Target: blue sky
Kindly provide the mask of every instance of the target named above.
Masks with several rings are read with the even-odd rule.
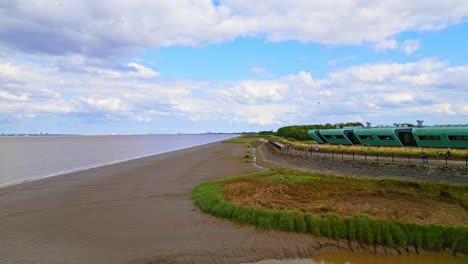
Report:
[[[0,133],[39,133],[124,134],[222,132],[273,130],[286,125],[346,122],[350,121],[371,122],[375,125],[425,120],[427,124],[466,124],[468,120],[468,3],[464,1],[446,1],[439,3],[428,1],[391,1],[365,4],[359,1],[316,3],[304,1],[262,1],[253,6],[247,1],[158,1],[107,1],[91,1],[14,1],[0,5]]]

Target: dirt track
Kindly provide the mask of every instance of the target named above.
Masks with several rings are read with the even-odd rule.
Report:
[[[311,235],[257,230],[253,227],[237,226],[231,222],[204,214],[194,204],[189,194],[195,185],[207,180],[254,172],[260,170],[250,164],[243,163],[241,158],[244,152],[240,144],[213,143],[206,145],[55,177],[8,187],[0,189],[0,263],[147,263],[151,261],[155,263],[238,263],[271,258],[306,257],[314,255],[319,249],[326,250],[347,249],[350,245],[346,242],[339,242],[323,238],[317,239]],[[398,254],[393,250],[389,254]]]

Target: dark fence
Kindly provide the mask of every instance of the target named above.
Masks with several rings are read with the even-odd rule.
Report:
[[[268,142],[273,146],[279,150],[282,151],[282,147],[273,141],[269,140]]]
[[[280,146],[273,141],[269,142],[270,144],[284,153],[288,153],[305,156],[317,156],[351,160],[359,160],[383,162],[394,162],[414,164],[418,163],[422,164],[443,165],[449,165],[468,166],[468,156],[452,156],[443,155],[437,156],[433,155],[409,154],[384,153],[366,152],[339,151],[314,149],[314,150],[303,148],[295,148]]]

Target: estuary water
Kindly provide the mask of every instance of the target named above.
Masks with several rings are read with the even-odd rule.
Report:
[[[237,136],[232,134],[185,134],[183,135],[108,135],[86,136],[0,136],[0,187],[61,174],[110,164],[181,149],[228,139]]]

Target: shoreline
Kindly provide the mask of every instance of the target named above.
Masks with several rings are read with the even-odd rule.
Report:
[[[204,214],[194,205],[190,194],[193,187],[202,181],[261,171],[251,164],[244,163],[241,158],[245,149],[238,144],[229,144],[216,142],[118,163],[9,186],[0,189],[0,263],[147,263],[156,258],[170,254],[187,254],[204,255],[203,259],[220,258],[212,255],[211,249],[223,243],[224,234],[228,234],[235,247],[243,247],[245,235],[252,236],[252,230],[232,226],[232,224]],[[242,258],[248,261],[253,258]]]
[[[50,178],[62,175],[83,171],[96,168],[103,167],[120,163],[149,157],[164,154],[171,152],[185,149],[204,145],[219,142],[226,140],[227,139],[223,139],[218,141],[189,146],[177,149],[148,154],[149,155],[142,155],[126,159],[124,159],[103,163],[87,166],[66,170],[61,171],[41,176],[34,176],[26,179],[10,182],[0,184],[0,189],[7,187],[16,185],[35,181],[43,179]],[[112,136],[110,135],[65,135],[68,136]],[[125,136],[127,135],[122,135]]]
[[[242,159],[246,149],[240,144],[228,144],[217,142],[143,158],[6,187],[0,190],[0,263],[7,263],[219,263],[245,263],[268,259],[307,258],[322,252],[347,252],[376,253],[381,255],[422,254],[426,252],[400,252],[396,249],[389,249],[381,247],[369,247],[344,241],[290,232],[260,230],[255,227],[235,224],[231,221],[204,214],[191,198],[192,188],[202,182],[262,171],[251,163],[244,163]]]

